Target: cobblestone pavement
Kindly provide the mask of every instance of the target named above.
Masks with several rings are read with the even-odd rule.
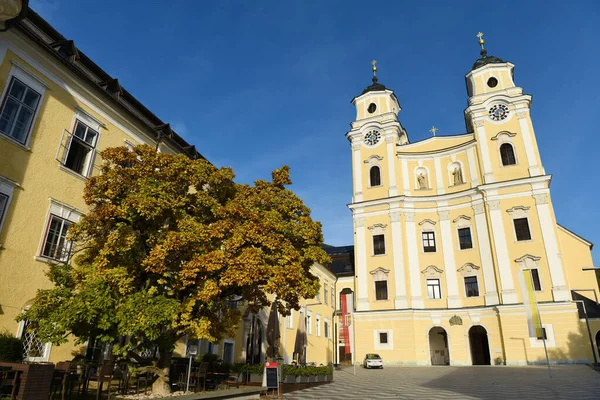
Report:
[[[387,367],[382,370],[367,370],[357,367],[355,377],[351,368],[335,371],[334,382],[327,384],[286,394],[283,398],[302,400],[327,399],[359,400],[374,399],[483,399],[516,399],[520,400],[541,399],[600,399],[600,374],[586,365],[552,367],[552,378],[550,378],[546,367]]]

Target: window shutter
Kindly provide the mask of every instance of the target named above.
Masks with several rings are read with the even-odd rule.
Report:
[[[65,165],[66,160],[71,143],[72,139],[72,134],[68,130],[64,129],[61,138],[58,149],[57,148],[56,158],[60,163],[61,165]]]
[[[91,165],[89,173],[87,175],[88,177],[94,175],[98,175],[101,173],[102,159],[102,158],[99,152],[95,149],[93,149],[92,152],[90,165]]]

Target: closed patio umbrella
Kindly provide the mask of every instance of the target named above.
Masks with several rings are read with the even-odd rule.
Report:
[[[306,330],[306,323],[305,318],[303,313],[300,313],[300,315],[296,337],[294,349],[294,353],[298,354],[298,364],[305,364],[306,362],[305,358],[306,354],[307,341]]]
[[[267,356],[273,358],[279,356],[278,345],[280,337],[280,329],[277,309],[276,300],[272,304],[267,325],[267,341],[268,345],[267,352]]]

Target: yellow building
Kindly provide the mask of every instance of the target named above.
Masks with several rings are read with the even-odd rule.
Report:
[[[192,157],[200,156],[195,150],[120,85],[117,79],[111,77],[75,46],[74,42],[64,37],[30,9],[26,13],[5,23],[5,30],[0,35],[0,87],[2,91],[0,110],[0,328],[25,339],[29,361],[60,361],[72,358],[73,345],[53,346],[36,341],[35,333],[27,331],[25,324],[16,322],[15,317],[30,304],[38,289],[49,288],[50,282],[46,277],[47,263],[63,261],[69,252],[69,245],[64,238],[70,224],[77,222],[86,209],[82,196],[87,179],[95,173],[99,160],[98,151],[108,147],[147,144],[169,153],[185,153]],[[91,343],[87,351],[98,350]]]
[[[438,364],[462,365],[503,363],[517,365],[545,362],[543,340],[529,337],[520,281],[524,270],[530,270],[544,328],[549,356],[552,362],[590,362],[594,358],[585,320],[580,317],[572,296],[583,296],[589,308],[598,289],[591,255],[592,244],[557,223],[550,193],[551,176],[544,171],[530,114],[531,97],[515,84],[512,63],[487,55],[481,39],[481,56],[466,75],[468,105],[464,112],[467,133],[450,136],[435,136],[412,144],[398,116],[401,108],[395,93],[378,82],[375,65],[373,83],[351,101],[356,106],[356,118],[346,136],[352,145],[353,200],[350,206],[354,221],[355,277],[339,279],[336,291],[348,288],[354,290],[355,308],[354,322],[357,362],[368,353],[379,353],[387,364],[425,365]],[[600,327],[599,321],[591,321],[593,336]]]
[[[284,363],[289,364],[295,360],[299,360],[299,355],[295,353],[297,336],[304,323],[306,338],[304,354],[307,362],[326,365],[335,361],[334,328],[334,319],[336,307],[335,289],[336,285],[336,276],[327,268],[319,264],[314,264],[311,268],[311,273],[319,279],[320,285],[320,293],[313,299],[300,299],[300,310],[295,310],[288,316],[277,315],[279,326],[279,337],[272,338],[278,345],[278,352]],[[187,339],[179,341],[174,354],[180,356],[188,353],[187,349],[189,345],[197,346],[199,355],[210,353],[214,354],[225,363],[231,363],[238,362],[256,364],[271,360],[268,350],[269,343],[268,332],[269,308],[262,309],[257,313],[250,313],[246,308],[243,302],[231,302],[233,307],[239,307],[242,314],[242,319],[234,337],[226,338],[219,343],[211,343],[205,340],[198,341]]]

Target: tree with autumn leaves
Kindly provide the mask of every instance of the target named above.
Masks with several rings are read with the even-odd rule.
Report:
[[[113,345],[113,354],[124,357],[135,357],[147,349],[158,346],[160,354],[153,391],[157,393],[168,391],[168,369],[175,342],[185,335],[214,342],[234,334],[241,316],[238,310],[227,307],[227,300],[240,295],[253,311],[270,305],[270,298],[278,298],[277,306],[282,315],[299,306],[299,298],[313,298],[317,293],[319,284],[308,268],[314,263],[326,263],[330,260],[322,248],[321,223],[311,220],[310,211],[296,195],[285,187],[291,184],[288,166],[274,171],[270,182],[259,180],[253,185],[235,183],[232,168],[216,168],[204,159],[193,160],[183,155],[171,155],[158,152],[148,146],[137,146],[131,152],[123,146],[102,151],[102,173],[87,181],[84,196],[89,212],[69,229],[69,237],[74,241],[73,256],[70,263],[50,266],[48,276],[55,287],[39,291],[32,306],[19,318],[29,320],[39,339],[57,344],[65,343],[73,336],[80,342],[93,338]]]

